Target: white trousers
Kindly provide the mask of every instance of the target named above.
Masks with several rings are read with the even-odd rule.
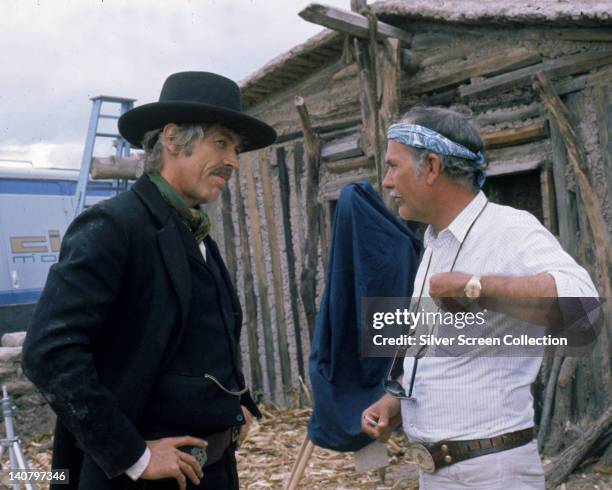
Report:
[[[439,470],[432,474],[420,471],[420,490],[545,490],[544,474],[537,448],[537,444],[535,440],[528,444],[512,449],[478,457],[457,463]]]

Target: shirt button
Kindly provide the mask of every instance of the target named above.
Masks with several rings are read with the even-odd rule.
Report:
[[[236,416],[236,420],[239,422],[242,422],[244,420],[244,416],[241,414],[240,414]]]

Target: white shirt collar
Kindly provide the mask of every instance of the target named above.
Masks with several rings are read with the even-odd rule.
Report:
[[[455,218],[445,229],[436,234],[431,224],[427,228],[424,235],[424,243],[425,247],[429,247],[434,242],[441,236],[445,236],[449,233],[460,243],[463,241],[468,230],[476,217],[487,203],[487,199],[483,192],[481,190],[470,202]]]

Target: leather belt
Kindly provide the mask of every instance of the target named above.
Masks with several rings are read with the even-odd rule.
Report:
[[[458,462],[477,457],[519,447],[528,443],[534,438],[534,431],[532,427],[524,430],[515,431],[490,438],[458,441],[444,441],[436,443],[414,443],[409,445],[408,452],[414,462],[423,470],[430,473]]]
[[[238,440],[240,433],[240,426],[236,426],[223,431],[214,433],[201,437],[208,442],[206,448],[200,448],[188,447],[186,452],[191,453],[204,468],[218,462],[231,444],[235,444]]]

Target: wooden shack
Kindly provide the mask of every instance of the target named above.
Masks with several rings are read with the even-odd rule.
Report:
[[[335,205],[341,188],[348,183],[369,180],[377,189],[384,174],[385,127],[414,104],[443,106],[469,113],[481,128],[487,144],[488,182],[484,190],[492,200],[531,211],[596,278],[602,295],[610,294],[610,234],[612,230],[612,92],[612,13],[605,3],[544,1],[507,4],[469,0],[464,2],[384,1],[365,7],[363,2],[348,0],[345,11],[312,4],[299,15],[329,28],[265,65],[242,83],[243,101],[249,112],[276,127],[280,137],[273,147],[242,156],[240,173],[232,179],[216,210],[216,234],[240,294],[245,315],[242,360],[249,383],[265,399],[281,404],[293,404],[307,379],[309,349],[317,306],[324,283]],[[580,411],[596,416],[611,395],[609,345],[605,334],[596,349],[597,362],[563,360],[551,352],[542,372],[542,388],[552,379],[553,390],[560,370],[566,378],[582,366],[581,379],[604,381],[601,396],[579,396],[593,386],[564,384],[558,396],[577,397]],[[564,416],[554,413],[552,425],[562,423]]]

